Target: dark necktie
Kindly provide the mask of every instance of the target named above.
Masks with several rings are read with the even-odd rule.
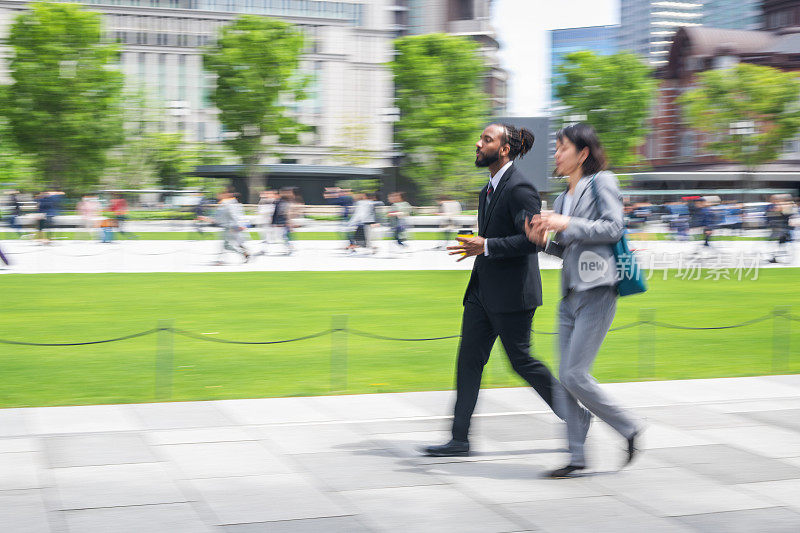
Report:
[[[486,200],[488,204],[491,200],[492,194],[494,189],[493,188],[491,183],[490,181],[489,187],[488,185],[486,199]]]

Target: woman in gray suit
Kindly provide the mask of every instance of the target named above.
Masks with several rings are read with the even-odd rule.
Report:
[[[633,419],[610,401],[589,371],[615,316],[617,293],[617,267],[611,246],[621,238],[624,230],[622,201],[616,177],[606,169],[605,155],[593,127],[585,124],[575,124],[562,129],[556,136],[556,173],[567,177],[568,189],[554,200],[553,213],[543,213],[526,222],[526,230],[529,240],[544,247],[546,252],[562,258],[562,299],[559,306],[559,320],[560,380],[567,392],[565,399],[567,432],[571,457],[569,464],[550,473],[550,477],[561,478],[577,475],[586,467],[584,445],[589,425],[582,419],[579,401],[591,412],[617,430],[627,441],[626,465],[633,459],[640,429]]]

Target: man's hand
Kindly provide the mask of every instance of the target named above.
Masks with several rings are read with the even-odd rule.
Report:
[[[480,255],[484,253],[484,245],[485,239],[479,236],[475,237],[463,237],[459,236],[455,238],[459,244],[454,246],[446,247],[449,251],[449,255],[461,255],[461,257],[456,261],[459,262],[468,257]]]

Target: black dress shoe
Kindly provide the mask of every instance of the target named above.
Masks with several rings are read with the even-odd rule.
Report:
[[[554,470],[548,473],[547,477],[554,479],[561,479],[575,477],[579,476],[585,468],[584,466],[568,465],[567,466]]]
[[[641,430],[636,430],[627,440],[627,457],[623,465],[623,467],[628,465],[632,462],[634,458],[638,453],[638,448],[636,447],[637,441],[640,436]]]
[[[465,441],[452,440],[447,443],[442,445],[435,445],[420,447],[419,449],[421,453],[428,456],[439,457],[462,456],[469,456],[469,443]]]

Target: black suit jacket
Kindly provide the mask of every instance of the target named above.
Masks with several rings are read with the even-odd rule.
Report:
[[[541,249],[528,240],[524,231],[524,218],[540,213],[541,201],[533,182],[527,178],[512,164],[503,175],[487,207],[486,202],[487,185],[480,191],[478,217],[479,236],[489,239],[488,256],[481,254],[476,257],[464,299],[464,303],[471,289],[478,289],[481,302],[488,311],[494,313],[514,312],[534,309],[542,304],[541,283],[537,252]]]

